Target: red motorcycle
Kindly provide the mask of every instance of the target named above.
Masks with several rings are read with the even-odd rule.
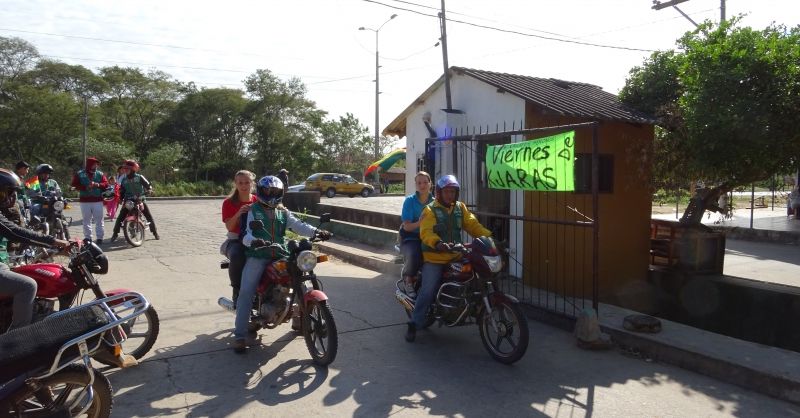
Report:
[[[333,362],[336,356],[338,347],[338,335],[333,316],[327,302],[328,298],[322,290],[322,284],[313,271],[317,263],[327,261],[327,256],[313,254],[311,242],[321,241],[317,236],[309,240],[304,238],[299,241],[291,240],[287,244],[289,258],[276,260],[266,267],[252,302],[251,318],[249,328],[252,332],[263,328],[272,329],[297,317],[299,330],[303,336],[314,363],[321,366],[326,366]],[[222,297],[217,301],[221,307],[235,314],[233,303],[230,299]],[[251,221],[250,228],[255,230],[264,228],[262,221]],[[281,248],[276,244],[266,242],[264,246],[258,247],[264,250]],[[320,223],[330,222],[330,214],[323,214],[320,219]],[[228,260],[223,260],[220,268],[227,269],[229,264]],[[240,299],[238,303],[249,303]]]
[[[126,198],[123,205],[128,211],[127,215],[124,220],[122,226],[124,237],[129,244],[134,247],[138,247],[143,244],[146,230],[150,224],[144,215],[144,203],[141,197],[137,195],[130,198]]]
[[[14,267],[13,271],[32,278],[37,282],[37,293],[33,307],[33,322],[37,322],[57,312],[82,304],[83,294],[86,290],[91,291],[95,300],[131,292],[129,289],[115,289],[108,291],[102,290],[96,276],[108,273],[108,259],[96,243],[87,242],[82,244],[76,243],[68,249],[70,261],[67,267],[54,263],[31,264]],[[122,326],[128,338],[123,345],[124,352],[140,359],[153,347],[159,332],[159,319],[155,309],[150,305],[145,313],[126,322]],[[0,333],[5,333],[11,324],[13,298],[3,295],[0,299]],[[115,302],[112,306],[116,314],[121,317],[134,307],[124,299]],[[103,358],[96,359],[108,365],[118,365]],[[47,249],[51,254],[57,250]],[[58,301],[58,310],[55,309]]]
[[[510,364],[520,360],[526,351],[529,341],[529,331],[527,319],[520,307],[517,299],[512,296],[495,289],[492,279],[502,270],[503,263],[499,252],[492,239],[487,237],[474,238],[471,244],[465,245],[458,244],[452,247],[450,251],[462,253],[463,257],[457,261],[447,264],[443,270],[442,282],[426,318],[426,327],[438,320],[440,325],[451,327],[477,323],[483,344],[491,356],[501,363]],[[402,278],[397,281],[395,296],[410,319],[414,308],[415,297],[410,296]],[[418,276],[413,291],[418,292],[421,281]]]

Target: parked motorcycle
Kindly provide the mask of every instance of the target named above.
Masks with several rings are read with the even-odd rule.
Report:
[[[58,301],[58,310],[62,311],[81,304],[84,291],[88,290],[98,299],[130,292],[130,289],[114,289],[104,292],[95,276],[108,273],[108,261],[102,250],[94,243],[87,241],[82,244],[77,243],[68,249],[70,261],[67,267],[54,263],[21,265],[11,269],[16,272],[32,278],[37,282],[37,293],[33,307],[33,322],[38,322],[56,313],[55,305]],[[159,317],[154,307],[149,306],[144,315],[124,323],[123,328],[128,336],[124,346],[125,352],[138,359],[144,356],[153,346],[159,333]],[[5,332],[11,324],[13,298],[0,295],[0,332]],[[114,310],[122,312],[131,308],[131,304],[123,299],[112,303]],[[113,366],[113,363],[103,359],[97,360]],[[46,249],[51,254],[57,250]]]
[[[123,222],[122,226],[125,239],[131,246],[138,247],[142,245],[144,241],[145,231],[149,227],[149,223],[144,215],[144,204],[140,196],[125,197],[124,207],[128,212]]]
[[[326,366],[333,362],[336,356],[338,347],[338,334],[332,313],[327,302],[328,298],[323,291],[321,282],[315,274],[313,270],[317,263],[327,261],[327,255],[317,255],[312,252],[312,242],[322,241],[318,236],[311,239],[291,240],[287,243],[289,258],[276,260],[266,267],[253,300],[249,330],[256,331],[262,328],[272,329],[290,320],[295,314],[299,319],[299,331],[303,336],[312,359],[317,365]],[[221,307],[235,314],[235,309],[230,299],[222,297],[217,301]],[[251,229],[256,230],[264,228],[262,221],[253,221],[250,225]],[[281,248],[276,244],[267,242],[260,249],[265,251],[275,248]],[[330,222],[330,214],[324,214],[320,219],[320,224]],[[227,269],[229,264],[228,259],[221,262],[221,269]],[[238,303],[251,303],[239,299]]]
[[[495,289],[492,279],[501,271],[503,265],[501,256],[492,239],[487,237],[480,237],[465,245],[457,244],[451,247],[451,251],[460,253],[464,256],[457,261],[450,263],[443,269],[442,282],[426,318],[426,326],[430,326],[436,321],[449,327],[472,324],[474,319],[478,326],[483,345],[494,359],[502,363],[509,364],[516,362],[525,354],[529,341],[529,330],[526,316],[522,311],[516,298]],[[397,282],[395,296],[410,318],[413,311],[415,302],[401,277]],[[418,276],[414,286],[414,296],[418,292],[421,281]]]
[[[111,384],[105,376],[93,368],[90,356],[98,357],[102,352],[106,357],[121,356],[120,344],[127,337],[122,326],[149,310],[149,302],[140,294],[131,292],[96,300],[90,303],[57,313],[38,323],[9,331],[0,337],[0,416],[18,417],[85,416],[96,418],[110,417],[113,402]],[[112,308],[123,303],[128,304],[133,308],[122,317]]]
[[[69,240],[70,236],[68,227],[72,219],[68,221],[63,212],[70,200],[60,196],[51,195],[47,196],[36,196],[31,198],[33,203],[41,205],[39,214],[30,218],[29,227],[46,235],[50,235],[58,239],[65,240]]]

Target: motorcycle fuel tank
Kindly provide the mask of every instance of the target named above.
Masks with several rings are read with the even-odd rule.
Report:
[[[61,265],[53,263],[37,264],[19,266],[12,269],[15,272],[33,278],[37,283],[37,297],[54,298],[74,290],[76,286],[66,270]]]

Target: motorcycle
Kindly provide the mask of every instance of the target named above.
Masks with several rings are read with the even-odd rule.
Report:
[[[150,224],[144,215],[144,203],[139,195],[125,198],[124,207],[128,212],[123,222],[122,226],[125,239],[132,247],[138,247],[142,245],[144,241],[145,230],[149,227]]]
[[[529,331],[527,319],[520,307],[518,300],[512,296],[495,289],[492,279],[501,271],[503,265],[501,256],[493,241],[487,237],[478,237],[468,245],[457,244],[451,247],[451,251],[461,253],[463,258],[446,265],[443,271],[441,284],[429,311],[426,316],[426,327],[438,321],[440,327],[444,325],[451,327],[477,323],[481,339],[485,348],[495,360],[505,364],[510,364],[520,360],[527,350],[529,339]],[[414,308],[416,295],[422,282],[418,276],[413,288],[413,296],[402,277],[397,281],[395,295],[410,319]]]
[[[31,198],[33,203],[41,205],[39,214],[30,218],[29,227],[46,235],[50,235],[58,239],[65,240],[69,240],[70,238],[68,227],[71,222],[71,217],[68,221],[63,212],[70,200],[57,195],[50,195],[48,196],[35,196]]]
[[[253,298],[249,331],[257,331],[262,328],[273,329],[293,318],[298,318],[299,331],[303,336],[314,363],[320,366],[326,366],[333,362],[336,356],[338,347],[338,333],[331,310],[327,302],[328,298],[323,291],[322,283],[312,270],[318,263],[327,261],[327,255],[317,255],[312,252],[312,243],[323,240],[316,236],[311,239],[291,240],[287,243],[289,258],[276,260],[266,267],[258,286],[255,297]],[[234,302],[222,296],[217,302],[221,307],[235,314]],[[264,229],[262,221],[252,221],[249,226],[253,230]],[[280,249],[278,244],[266,242],[260,249],[265,251],[273,248]],[[323,214],[320,219],[320,224],[330,222],[330,214]],[[227,269],[229,265],[228,259],[221,262],[221,269]],[[238,303],[251,303],[241,299]]]
[[[150,307],[146,298],[140,294],[131,292],[96,300],[88,304],[56,313],[39,323],[15,329],[0,336],[0,345],[3,349],[0,355],[0,416],[21,417],[66,416],[72,417],[84,415],[95,418],[105,418],[110,416],[113,401],[111,384],[105,376],[93,368],[91,358],[102,353],[109,357],[121,355],[120,344],[126,337],[122,325],[145,313]],[[130,304],[131,308],[123,317],[111,307],[122,303]]]
[[[114,289],[104,292],[95,276],[108,273],[108,261],[102,250],[94,243],[87,241],[83,243],[75,243],[69,250],[69,262],[67,267],[53,263],[20,265],[12,268],[14,272],[33,278],[37,283],[37,293],[33,306],[33,323],[38,322],[57,313],[55,305],[58,301],[58,311],[62,311],[81,304],[85,290],[91,291],[96,300],[129,292],[129,289]],[[125,352],[140,360],[153,346],[159,333],[159,317],[154,307],[150,305],[142,318],[135,318],[122,324],[128,338],[124,346]],[[0,296],[0,334],[8,329],[11,324],[13,297]],[[123,300],[112,302],[112,307],[121,311],[131,308],[131,304]],[[98,358],[103,364],[116,365],[106,359]],[[55,249],[45,249],[50,254],[56,253]]]

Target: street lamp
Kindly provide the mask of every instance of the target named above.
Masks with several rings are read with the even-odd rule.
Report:
[[[376,29],[364,27],[359,27],[359,30],[367,30],[375,32],[375,70],[376,74],[375,79],[375,125],[374,152],[376,161],[380,158],[379,131],[379,96],[380,92],[379,87],[379,53],[378,48],[379,32],[386,23],[397,17],[397,14],[392,14],[389,19],[382,24]],[[378,169],[375,172],[375,182],[379,184],[380,180]]]

